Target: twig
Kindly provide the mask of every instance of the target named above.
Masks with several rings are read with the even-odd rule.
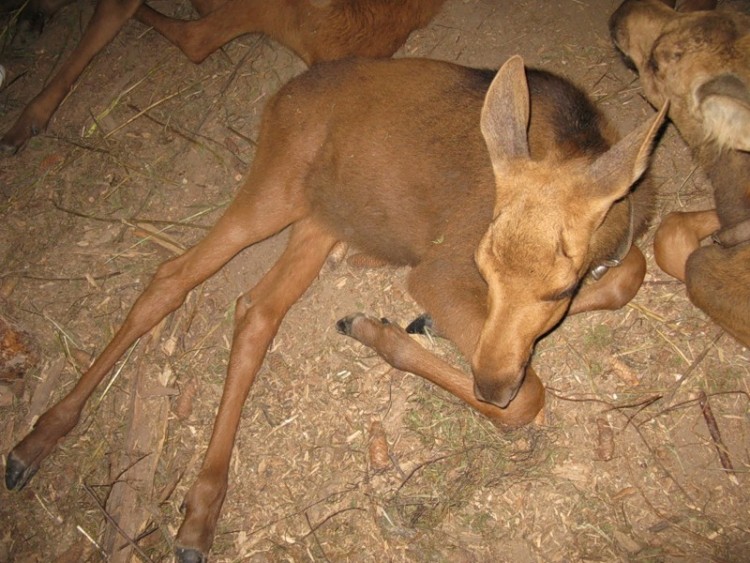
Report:
[[[147,113],[147,110],[141,110],[133,104],[128,104],[128,107],[142,115],[160,127],[177,135],[190,143],[211,153],[219,162],[224,162],[218,153],[199,141],[198,137],[210,142],[226,151],[244,165],[248,164],[247,162],[215,140],[199,133],[193,134],[189,134],[182,131],[173,125],[164,122]]]
[[[135,543],[133,539],[128,536],[114,519],[107,511],[105,507],[94,493],[90,486],[84,482],[83,485],[85,491],[92,499],[105,518],[117,531],[133,548],[146,562],[153,562],[144,551]]]
[[[417,465],[417,466],[412,469],[396,490],[394,494],[397,494],[418,471],[433,464],[458,456],[464,455],[473,450],[479,449],[478,447],[474,446],[435,457]]]
[[[325,560],[330,563],[330,561],[317,536],[316,531],[319,526],[322,525],[322,522],[314,527],[311,522],[309,516],[307,512],[305,512],[304,515],[310,531],[306,536],[312,535],[317,545]],[[324,522],[329,518],[327,518],[322,521]],[[350,510],[352,509],[346,509],[343,511]],[[328,516],[332,517],[333,515]]]
[[[194,86],[192,84],[184,88],[166,96],[152,103],[144,109],[134,115],[104,135],[103,138],[106,139],[115,133],[138,119],[152,109],[162,104],[171,99],[181,95]]]
[[[724,334],[724,330],[719,330],[715,337],[712,340],[701,352],[690,365],[688,368],[675,383],[668,397],[670,402],[680,387],[703,361],[709,352],[718,342]]]
[[[609,410],[615,410],[625,408],[638,408],[634,413],[627,415],[627,420],[626,427],[645,409],[649,406],[659,401],[662,397],[661,395],[655,395],[648,398],[640,403],[633,404],[620,406]]]
[[[690,406],[698,400],[696,399],[690,399],[671,405],[667,408],[656,413],[644,420],[643,420],[636,425],[640,427],[657,418],[673,411],[679,410]],[[735,391],[729,391],[713,393],[708,396],[710,397],[720,395],[743,395],[750,401],[750,397],[747,393],[741,390],[737,390]]]
[[[248,536],[251,536],[271,527],[276,524],[290,518],[304,513],[311,508],[327,501],[332,498],[352,493],[357,488],[356,484],[348,486],[347,488],[329,494],[312,502],[300,509],[283,515],[282,516],[257,527],[248,532]]]
[[[254,53],[257,49],[249,48],[232,70],[232,71],[222,87],[218,95],[210,105],[208,109],[204,114],[203,119],[199,122],[195,128],[196,131],[200,131],[208,119],[213,109],[216,104],[215,99],[223,99],[228,89],[235,80],[240,69],[250,55]],[[257,46],[258,42],[257,40],[255,44]]]
[[[74,139],[60,135],[56,135],[48,133],[43,134],[44,138],[68,144],[78,148],[90,151],[108,155],[112,154],[109,149],[96,146],[84,143],[75,139]]]
[[[227,125],[226,127],[234,134],[253,146],[253,147],[257,147],[257,142],[253,139],[237,130],[231,125]]]
[[[185,251],[185,247],[172,238],[163,233],[164,229],[157,229],[145,223],[133,224],[127,223],[130,227],[134,229],[134,234],[147,240],[151,240],[156,244],[168,250],[176,255],[182,255]]]
[[[343,513],[354,510],[365,512],[367,511],[363,508],[355,506],[354,507],[350,507],[339,510],[332,513],[327,516],[317,524],[313,527],[306,510],[304,514],[311,531],[304,537],[311,535],[315,535],[315,532],[324,524],[331,519]],[[322,546],[320,551],[323,551]],[[319,547],[320,547],[319,541],[318,543]],[[328,560],[327,556],[325,560]],[[317,536],[316,541],[317,543]]]
[[[184,221],[174,221],[150,219],[133,218],[128,221],[135,223],[147,223],[157,225],[164,225],[168,227],[178,226],[209,231],[211,227]],[[122,223],[124,220],[117,218],[107,218],[88,214],[75,210],[63,207],[57,202],[53,201],[53,206],[60,211],[79,217],[95,221],[111,223]],[[210,207],[207,211],[212,211],[217,207]],[[198,213],[192,217],[198,216]]]
[[[740,485],[734,473],[734,469],[727,449],[722,440],[719,428],[709,403],[705,391],[701,390],[698,396],[698,400],[702,413],[720,460],[722,466],[727,472],[730,479],[735,485]]]
[[[106,552],[82,526],[78,525],[77,524],[76,528],[100,553],[106,560],[107,554]]]
[[[81,281],[98,280],[107,279],[121,275],[123,273],[118,271],[98,276],[57,277],[47,277],[43,276],[27,275],[19,271],[12,272],[8,272],[0,274],[0,279],[11,277],[17,277],[23,279],[27,279],[36,281],[55,282]]]

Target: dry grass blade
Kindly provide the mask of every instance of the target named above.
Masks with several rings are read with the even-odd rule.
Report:
[[[144,238],[144,240],[149,240],[162,247],[168,250],[175,255],[179,255],[185,252],[185,247],[175,240],[164,233],[164,229],[157,229],[146,223],[138,223],[137,225],[129,225],[134,228],[136,235]]]

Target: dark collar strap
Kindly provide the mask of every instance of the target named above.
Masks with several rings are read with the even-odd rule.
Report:
[[[631,198],[627,197],[627,202],[629,214],[629,222],[627,235],[623,241],[610,258],[603,261],[599,264],[593,267],[589,272],[594,280],[599,280],[609,269],[620,265],[630,250],[633,243],[634,233],[634,211]]]

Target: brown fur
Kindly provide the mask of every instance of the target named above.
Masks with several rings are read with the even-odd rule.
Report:
[[[203,466],[186,499],[187,514],[176,539],[180,561],[199,560],[209,550],[226,489],[230,457],[243,403],[283,316],[314,279],[336,241],[345,241],[389,262],[410,265],[409,291],[431,316],[439,333],[453,340],[472,365],[473,380],[426,351],[397,327],[358,315],[339,321],[338,329],[372,347],[395,366],[418,374],[445,388],[500,424],[515,426],[532,421],[544,404],[544,388],[529,363],[535,342],[562,320],[566,312],[621,306],[635,294],[643,278],[643,257],[635,246],[629,249],[624,264],[578,291],[592,264],[614,256],[627,238],[630,205],[636,210],[635,225],[642,225],[650,191],[643,185],[630,197],[631,188],[646,168],[651,144],[665,112],[615,143],[592,104],[566,80],[538,71],[529,71],[528,84],[521,59],[515,56],[495,75],[442,62],[411,59],[389,61],[353,60],[319,64],[281,89],[265,110],[253,167],[234,201],[204,240],[181,256],[163,264],[131,310],[121,329],[70,393],[40,418],[33,431],[9,454],[5,480],[9,488],[21,488],[60,439],[74,427],[91,392],[130,345],[183,303],[188,292],[220,269],[241,249],[292,225],[288,248],[265,277],[238,300],[234,335],[224,392]]]
[[[79,44],[49,83],[25,108],[15,123],[0,140],[0,151],[13,153],[22,148],[29,138],[45,130],[52,115],[90,61],[119,31],[131,16],[153,27],[178,47],[194,62],[198,63],[231,40],[246,33],[263,33],[291,49],[308,64],[352,56],[389,57],[404,43],[411,32],[427,24],[442,6],[444,0],[406,0],[397,2],[383,0],[190,0],[201,17],[195,20],[184,21],[166,17],[144,4],[144,0],[100,0]],[[74,0],[33,0],[29,9],[47,14]]]
[[[747,237],[737,237],[748,229],[739,228],[750,219],[750,16],[730,10],[679,13],[657,0],[630,0],[623,3],[613,15],[610,24],[613,40],[638,70],[646,98],[657,107],[668,100],[670,104],[669,116],[693,152],[695,159],[705,171],[713,186],[716,210],[686,214],[676,213],[666,219],[655,236],[655,253],[658,264],[668,273],[685,281],[691,300],[746,346],[750,346],[750,245]],[[717,230],[721,229],[715,238],[738,246],[734,248],[699,248],[701,240]]]

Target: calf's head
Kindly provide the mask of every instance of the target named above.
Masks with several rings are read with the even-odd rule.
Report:
[[[658,0],[626,0],[610,17],[610,29],[613,42],[638,71],[645,96],[653,106],[659,107],[669,100],[670,106],[670,117],[690,145],[696,146],[710,140],[717,143],[722,147],[750,151],[750,16],[734,11],[702,11],[679,13]]]
[[[522,60],[515,56],[501,68],[486,95],[481,118],[481,128],[493,166],[496,185],[494,217],[475,252],[475,261],[488,286],[487,316],[471,361],[477,399],[505,408],[515,396],[521,384],[536,341],[562,319],[590,266],[589,247],[592,237],[615,202],[626,195],[647,166],[652,141],[663,119],[665,110],[593,160],[584,156],[563,161],[534,161],[530,159],[528,146],[529,94]]]

